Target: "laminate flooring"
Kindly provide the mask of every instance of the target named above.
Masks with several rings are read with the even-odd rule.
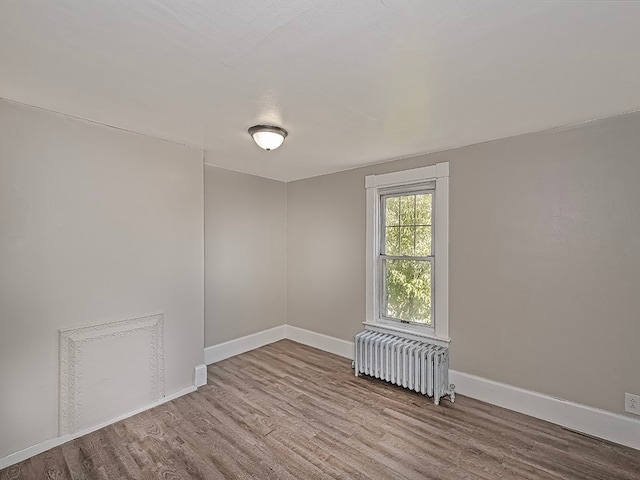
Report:
[[[67,443],[0,471],[0,479],[244,479],[545,479],[640,479],[640,451],[573,433],[552,424],[458,395],[453,405],[446,399],[437,407],[426,397],[368,377],[355,378],[349,360],[289,341],[284,340],[208,366],[208,385],[177,399]]]

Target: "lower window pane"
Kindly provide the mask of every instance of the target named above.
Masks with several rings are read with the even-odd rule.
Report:
[[[432,318],[432,310],[431,297],[432,281],[431,262],[424,260],[412,260],[384,259],[383,263],[385,282],[385,290],[384,294],[385,302],[385,317],[425,324],[431,324]]]

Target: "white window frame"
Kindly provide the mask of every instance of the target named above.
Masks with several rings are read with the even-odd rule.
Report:
[[[367,202],[366,243],[366,319],[363,323],[367,329],[395,333],[411,338],[428,339],[432,342],[446,346],[450,342],[449,333],[449,280],[448,256],[449,236],[449,163],[445,162],[430,166],[379,175],[370,175],[365,177]],[[391,188],[397,189],[394,194],[405,188],[409,190],[427,182],[435,182],[433,221],[434,236],[433,241],[434,261],[433,284],[434,311],[432,317],[432,325],[409,324],[383,318],[380,311],[382,299],[380,272],[378,265],[378,257],[380,253],[380,242],[382,237],[380,230],[381,206],[380,198]]]

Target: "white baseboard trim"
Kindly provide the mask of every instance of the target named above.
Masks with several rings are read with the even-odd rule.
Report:
[[[207,384],[207,366],[204,364],[199,364],[194,369],[194,387],[198,388]]]
[[[36,455],[92,432],[155,407],[197,390],[196,386],[191,386],[166,396],[161,399],[161,400],[122,415],[100,424],[78,432],[53,438],[27,448],[0,459],[0,470],[8,467]]]
[[[534,417],[583,433],[637,449],[640,449],[640,421],[632,418],[532,391],[497,382],[484,378],[456,371],[450,369],[450,381],[455,384],[457,393]]]
[[[280,340],[285,339],[286,325],[283,325],[265,330],[216,345],[204,348],[204,362],[208,365],[260,347]]]
[[[352,342],[340,339],[286,324],[285,329],[286,338],[296,342],[317,348],[321,350],[341,356],[352,360],[354,352],[354,343]]]

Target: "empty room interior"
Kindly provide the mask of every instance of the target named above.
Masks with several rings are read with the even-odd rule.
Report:
[[[639,479],[640,469],[640,2],[617,1],[361,0],[188,1],[184,0],[10,0],[0,2],[0,479],[54,478],[357,479]]]

